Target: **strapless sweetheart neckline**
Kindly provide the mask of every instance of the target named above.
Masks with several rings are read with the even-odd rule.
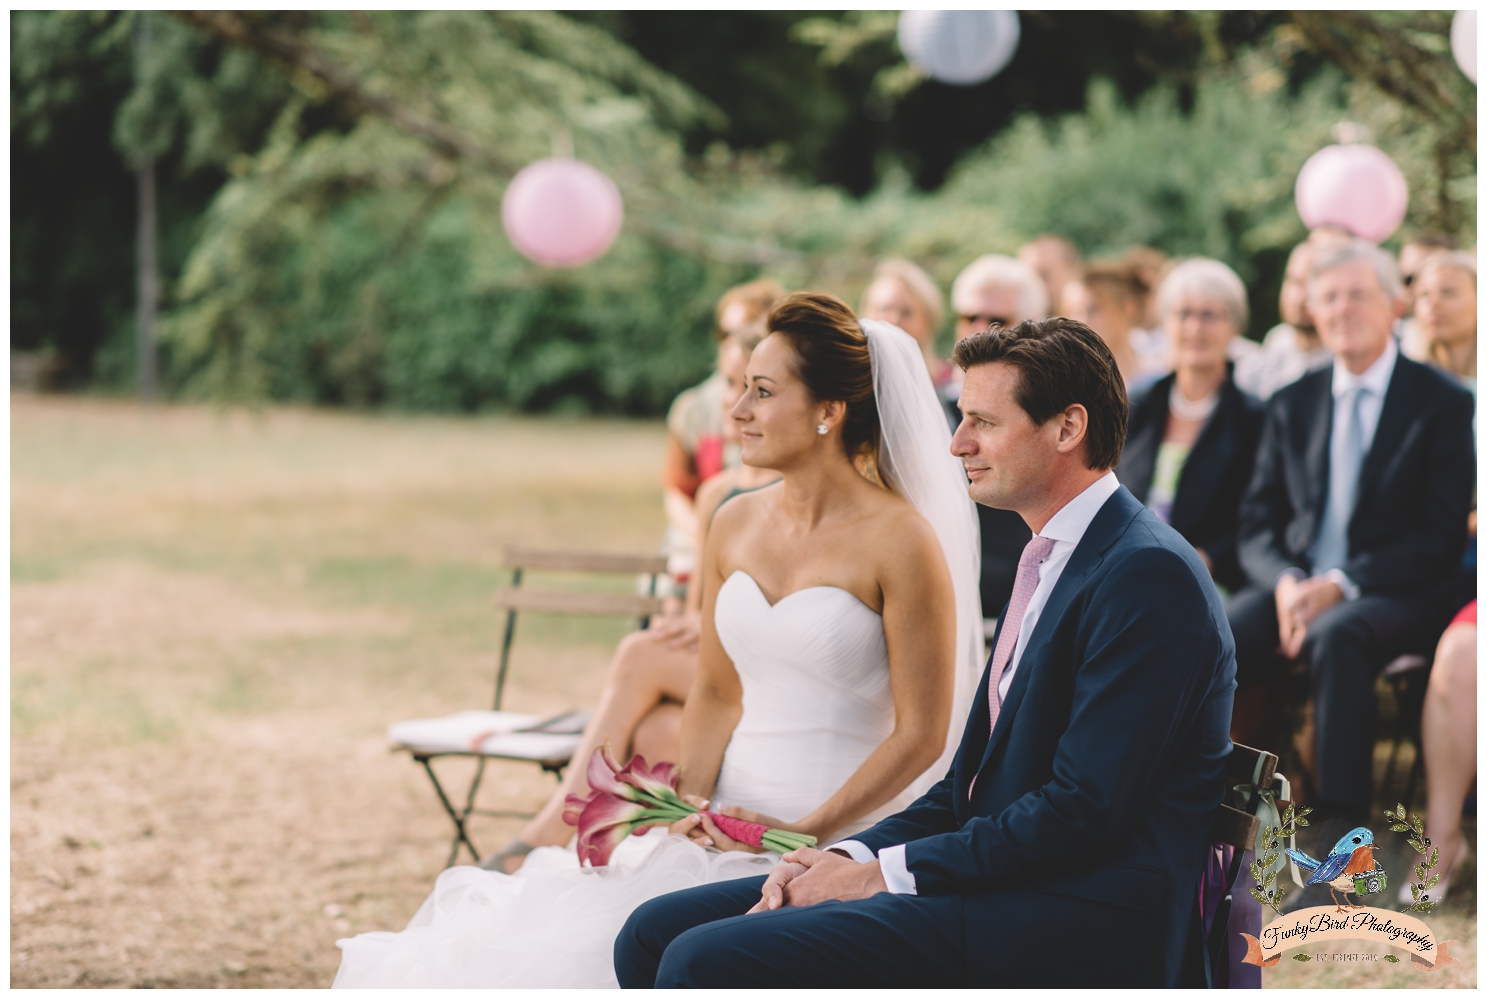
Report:
[[[816,590],[833,590],[844,594],[862,606],[875,616],[881,618],[881,613],[874,610],[856,595],[842,587],[830,585],[821,585],[806,587],[791,592],[771,603],[756,580],[746,571],[737,568],[725,581],[725,585],[736,576],[743,576],[748,580],[768,608],[772,610],[794,597]]]

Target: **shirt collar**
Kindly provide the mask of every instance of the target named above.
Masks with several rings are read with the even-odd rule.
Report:
[[[1385,395],[1399,352],[1393,335],[1388,338],[1384,352],[1373,364],[1360,375],[1355,375],[1348,371],[1341,358],[1334,358],[1332,388],[1333,398],[1340,398],[1359,386],[1366,387],[1380,399]]]
[[[1118,479],[1113,471],[1109,471],[1062,507],[1045,525],[1039,536],[1059,542],[1066,542],[1077,545],[1096,515],[1110,497],[1121,486]]]

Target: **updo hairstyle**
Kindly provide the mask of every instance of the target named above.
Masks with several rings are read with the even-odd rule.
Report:
[[[768,331],[787,341],[795,356],[795,372],[815,401],[843,401],[847,408],[842,425],[842,439],[846,452],[864,475],[878,483],[877,462],[881,435],[868,342],[856,315],[846,303],[833,295],[817,292],[798,292],[786,296],[773,307],[768,318]]]

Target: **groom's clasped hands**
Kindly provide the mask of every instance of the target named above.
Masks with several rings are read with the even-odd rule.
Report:
[[[761,890],[761,899],[746,914],[769,911],[785,906],[804,907],[831,900],[846,901],[865,898],[887,890],[878,861],[861,863],[839,852],[805,848],[786,853],[768,876]]]

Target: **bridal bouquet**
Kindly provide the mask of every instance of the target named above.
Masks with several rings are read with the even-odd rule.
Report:
[[[568,794],[563,817],[565,822],[578,827],[578,852],[581,864],[586,860],[593,866],[605,866],[618,844],[635,830],[657,825],[669,825],[700,810],[676,794],[677,766],[666,761],[650,768],[642,756],[635,756],[622,768],[617,765],[607,745],[595,750],[588,764],[587,777],[592,793],[588,798]],[[720,830],[739,842],[781,853],[817,844],[814,836],[774,828],[710,811],[709,818]]]

